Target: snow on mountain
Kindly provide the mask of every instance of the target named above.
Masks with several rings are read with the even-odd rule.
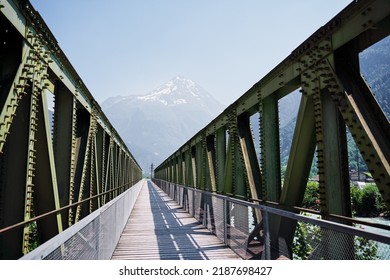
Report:
[[[136,95],[112,97],[104,101],[101,106],[105,113],[124,140],[128,145],[137,160],[145,171],[149,170],[151,163],[158,164],[188,140],[193,135],[205,126],[223,110],[224,106],[215,99],[204,89],[192,80],[178,76],[145,95],[134,96]]]
[[[193,81],[189,79],[177,76],[165,84],[154,90],[150,93],[146,95],[141,96],[137,96],[136,99],[147,102],[159,102],[167,106],[173,106],[190,103],[197,102],[208,102],[205,100],[213,100],[213,97],[208,93],[201,87]]]

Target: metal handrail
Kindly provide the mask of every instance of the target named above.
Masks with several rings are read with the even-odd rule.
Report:
[[[328,220],[318,219],[302,215],[296,212],[297,210],[310,213],[304,208],[299,208],[291,207],[294,211],[288,211],[274,206],[266,205],[270,202],[261,201],[257,201],[259,204],[228,196],[226,196],[212,192],[193,188],[181,185],[158,179],[152,179],[157,180],[178,186],[184,188],[192,190],[199,193],[203,193],[234,203],[244,206],[256,208],[266,212],[274,214],[299,221],[306,222],[333,230],[341,231],[350,234],[352,234],[384,243],[390,244],[390,235],[382,235],[378,233],[374,233],[357,228],[347,225]],[[336,215],[324,215],[317,211],[316,215],[321,215],[326,218],[333,218],[342,219],[347,222],[351,222],[355,223],[383,229],[390,231],[390,227],[389,226],[377,224]]]
[[[81,234],[82,230],[97,219],[103,215],[113,207],[117,206],[119,202],[127,197],[133,196],[135,202],[138,196],[139,192],[143,185],[143,181],[141,180],[120,194],[90,214],[85,217],[81,220],[63,231],[41,245],[32,251],[25,255],[20,258],[22,260],[45,259],[50,255],[57,249],[66,244],[73,236]],[[102,232],[98,230],[92,233],[97,236]],[[108,248],[103,246],[96,249],[100,251]],[[124,225],[120,223],[115,225],[123,229]],[[117,242],[113,233],[110,232],[110,239],[114,238]],[[125,214],[129,215],[132,209],[130,206],[130,211]],[[109,247],[112,251],[115,247]],[[107,230],[112,230],[112,228],[108,228]],[[56,259],[54,258],[47,258],[50,259]],[[124,221],[128,221],[125,218]],[[122,230],[118,231],[122,233]]]
[[[71,204],[45,213],[32,218],[28,220],[24,221],[8,226],[4,228],[0,229],[0,234],[2,234],[8,231],[23,227],[29,224],[52,215],[56,214],[68,209],[85,203],[86,202],[88,202],[93,199],[97,198],[124,187],[129,185],[132,183],[127,183],[125,184],[117,187],[108,191],[103,192],[103,193],[92,196],[78,202],[73,203]]]

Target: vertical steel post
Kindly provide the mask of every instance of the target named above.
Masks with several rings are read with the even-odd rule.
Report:
[[[57,176],[61,207],[68,205],[70,200],[70,195],[74,187],[74,150],[73,152],[75,141],[75,120],[74,116],[75,112],[75,104],[73,95],[61,82],[57,82],[55,86],[55,90],[54,94],[55,98],[54,121],[53,142]],[[63,211],[62,214],[63,229],[66,229],[69,225],[69,211]]]

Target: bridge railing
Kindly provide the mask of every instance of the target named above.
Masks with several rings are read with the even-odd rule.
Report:
[[[109,202],[83,219],[21,258],[23,260],[41,259],[50,260],[103,260],[110,259],[119,239],[137,198],[144,181],[140,181],[126,191]]]
[[[161,180],[153,179],[156,184],[187,211],[244,259],[271,259],[291,256],[295,259],[384,259],[390,259],[390,226],[373,224],[345,219],[343,223],[322,219],[316,214],[300,211],[289,211],[270,206],[257,202],[251,202],[238,199],[180,185]],[[272,239],[272,231],[276,228],[276,223],[288,228],[295,224],[296,230],[293,236],[292,247],[287,246],[283,239]],[[336,216],[330,216],[329,219],[336,219]],[[277,236],[284,235],[281,231]]]

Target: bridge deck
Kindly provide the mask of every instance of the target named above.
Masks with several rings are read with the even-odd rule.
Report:
[[[212,234],[187,213],[175,202],[170,198],[151,181],[147,181],[142,188],[134,208],[131,214],[111,259],[135,259],[139,260],[154,259],[168,260],[183,259],[240,259],[240,257],[229,248],[222,243],[216,236]]]

